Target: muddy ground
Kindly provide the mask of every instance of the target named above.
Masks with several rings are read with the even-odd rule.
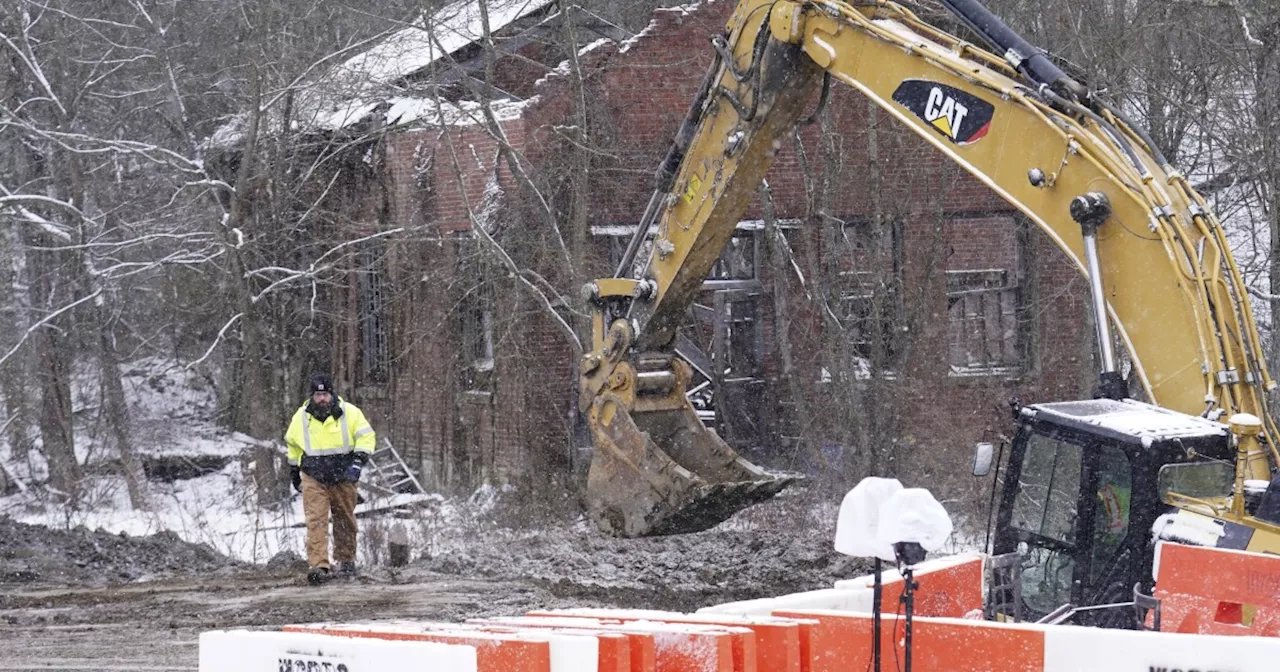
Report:
[[[623,540],[601,537],[580,522],[563,521],[533,532],[488,525],[460,533],[401,569],[366,567],[360,579],[310,587],[301,579],[302,568],[281,559],[269,567],[244,565],[166,534],[138,539],[85,530],[53,531],[0,519],[0,670],[196,670],[198,633],[207,629],[269,626],[325,620],[423,619],[456,621],[474,617],[519,614],[531,609],[577,606],[617,606],[690,610],[713,603],[823,587],[863,572],[854,562],[831,551],[830,526],[799,511],[786,511],[786,503],[766,505],[757,519],[701,533],[654,539]]]

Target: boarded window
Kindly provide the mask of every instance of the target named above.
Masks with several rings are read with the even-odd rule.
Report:
[[[745,221],[738,224],[729,243],[725,247],[707,275],[707,282],[732,281],[755,281],[759,279],[759,241],[761,225],[756,221]],[[604,225],[592,227],[592,234],[605,241],[609,269],[617,268],[635,231],[635,225]],[[639,248],[630,271],[633,278],[641,273],[652,251],[652,242],[657,227],[652,227],[649,235]]]
[[[480,285],[467,295],[461,310],[463,346],[466,360],[475,370],[486,371],[490,370],[494,367],[493,318],[492,302],[486,285]]]
[[[901,264],[900,227],[896,221],[887,221],[876,227],[870,221],[851,220],[842,222],[836,227],[828,256],[828,302],[842,326],[854,359],[854,371],[860,374],[869,374],[873,360],[880,370],[895,368],[898,351],[898,336],[903,318],[901,299]]]
[[[359,342],[359,356],[363,383],[386,383],[388,378],[390,351],[390,342],[388,306],[388,288],[385,252],[385,246],[378,244],[369,244],[361,250],[361,261],[357,276],[357,307]]]
[[[707,281],[739,281],[759,279],[757,259],[759,245],[758,238],[759,230],[739,228],[734,233],[729,243],[721,253],[707,277]]]
[[[1022,366],[1022,341],[1018,317],[1019,293],[1014,274],[1005,268],[984,270],[947,270],[947,286],[949,361],[953,374],[1016,373]]]

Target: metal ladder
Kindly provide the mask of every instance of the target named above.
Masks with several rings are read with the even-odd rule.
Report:
[[[423,487],[388,439],[381,438],[379,447],[371,454],[365,468],[366,476],[360,480],[359,485],[375,496],[392,496],[398,494],[425,494]]]

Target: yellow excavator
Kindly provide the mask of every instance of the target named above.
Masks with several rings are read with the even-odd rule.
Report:
[[[657,175],[657,187],[614,277],[590,282],[583,290],[593,310],[593,345],[581,363],[579,410],[587,417],[595,447],[588,477],[588,511],[602,531],[627,537],[707,530],[740,509],[773,496],[798,478],[768,471],[742,458],[702,423],[686,397],[692,367],[675,353],[677,328],[771,164],[776,149],[791,134],[815,96],[823,106],[833,79],[854,87],[1014,206],[1046,233],[1089,281],[1100,368],[1097,398],[1019,407],[999,503],[993,552],[1022,555],[1024,602],[1033,615],[1064,603],[1100,604],[1131,588],[1150,566],[1151,531],[1234,548],[1280,552],[1280,478],[1273,479],[1278,431],[1266,405],[1270,379],[1244,284],[1219,221],[1203,199],[1138,125],[1019,36],[976,0],[943,0],[944,5],[991,48],[986,50],[931,26],[905,7],[889,1],[740,0],[724,33],[713,38],[714,61]],[[1127,349],[1135,384],[1150,403],[1135,401],[1117,364],[1116,343]],[[651,229],[656,229],[646,261],[635,258]]]

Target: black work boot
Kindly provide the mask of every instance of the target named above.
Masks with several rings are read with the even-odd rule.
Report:
[[[307,580],[309,584],[316,585],[323,584],[331,578],[331,573],[329,567],[311,567],[307,574]]]
[[[340,562],[338,565],[337,573],[340,578],[349,579],[355,578],[358,574],[355,562]]]

